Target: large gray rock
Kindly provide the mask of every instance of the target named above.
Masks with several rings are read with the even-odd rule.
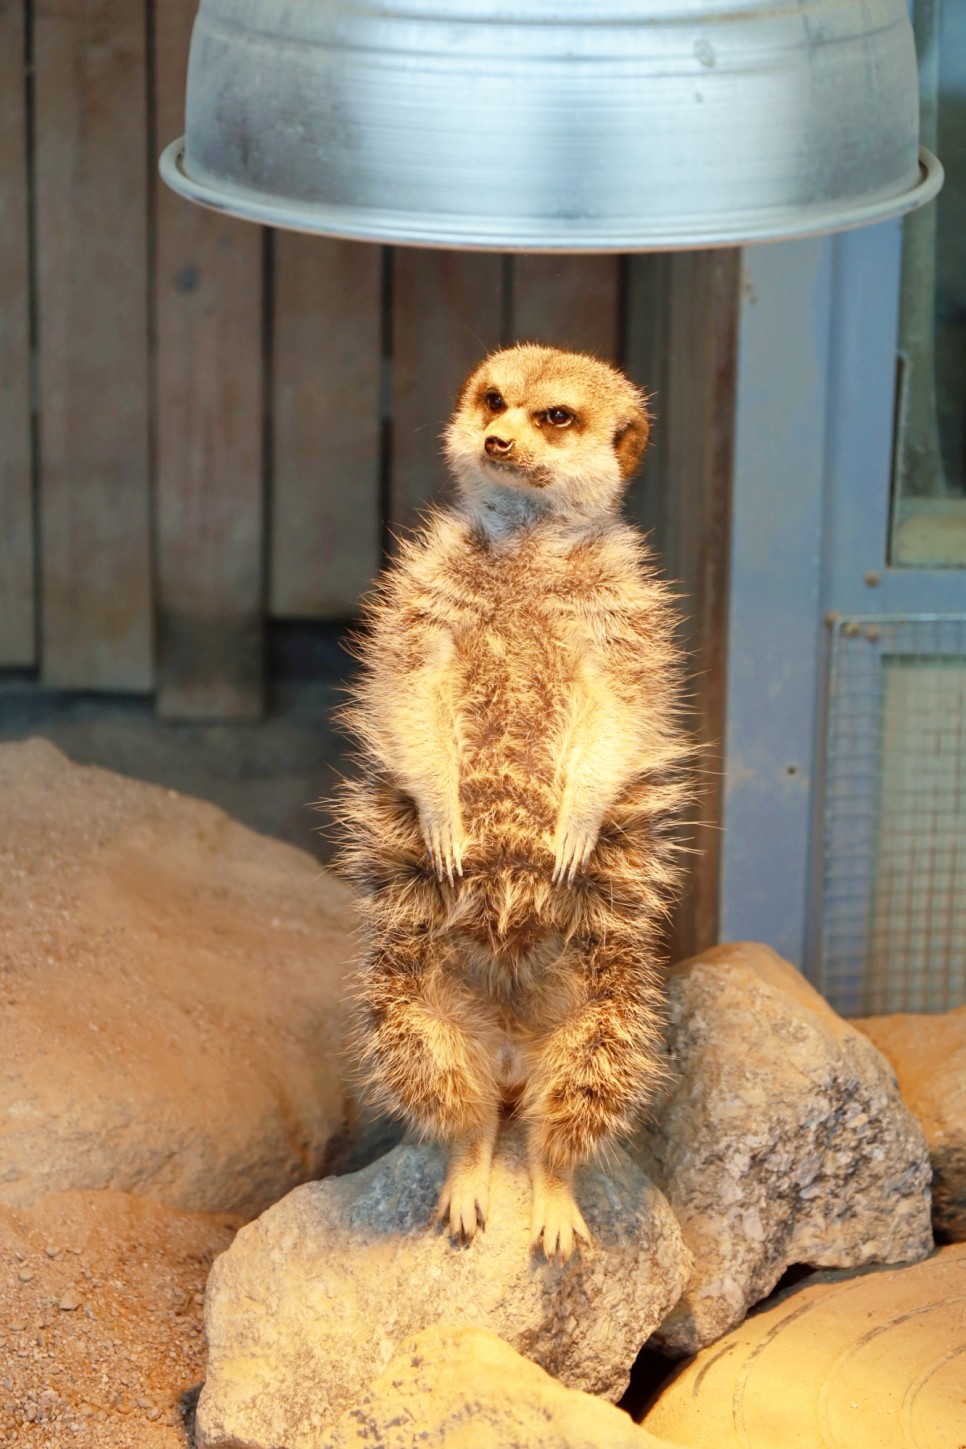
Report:
[[[876,1045],[895,1070],[903,1099],[924,1129],[933,1168],[933,1226],[938,1237],[945,1241],[966,1241],[966,1006],[940,1014],[898,1014],[857,1020],[852,1023]]]
[[[750,1307],[769,1293],[789,1266],[839,1267],[914,1261],[931,1250],[928,1152],[922,1130],[901,1100],[892,1069],[870,1042],[838,1016],[792,967],[764,945],[719,946],[672,971],[667,1046],[672,1083],[652,1125],[634,1143],[634,1156],[667,1194],[696,1263],[684,1296],[655,1335],[654,1346],[675,1356],[695,1352],[739,1323]]]
[[[342,1412],[356,1405],[407,1336],[438,1323],[488,1328],[570,1386],[617,1399],[623,1391],[638,1349],[676,1301],[688,1276],[691,1260],[667,1203],[626,1156],[618,1153],[606,1176],[590,1168],[577,1175],[577,1196],[595,1242],[561,1267],[530,1256],[530,1186],[522,1147],[516,1133],[506,1135],[495,1162],[486,1231],[462,1250],[432,1224],[444,1172],[444,1154],[436,1147],[404,1145],[357,1174],[300,1187],[242,1231],[212,1269],[205,1304],[210,1366],[198,1409],[199,1444],[206,1449],[318,1449]]]
[[[595,1397],[565,1387],[490,1332],[477,1328],[435,1327],[416,1335],[401,1345],[386,1368],[354,1408],[342,1416],[331,1438],[332,1449],[433,1449],[675,1449],[668,1442],[635,1425],[625,1413]]]
[[[319,1175],[344,1152],[350,1113],[341,1058],[343,981],[353,950],[351,896],[307,855],[246,829],[205,803],[97,769],[77,767],[43,740],[0,747],[0,1203],[26,1207],[49,1190],[107,1188],[150,1194],[182,1209],[253,1214],[300,1181]]]

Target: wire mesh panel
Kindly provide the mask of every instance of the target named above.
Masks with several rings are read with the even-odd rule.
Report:
[[[819,985],[831,1003],[844,1015],[944,1010],[966,1001],[966,616],[919,616],[838,620],[833,627],[829,687],[824,823],[823,915]]]

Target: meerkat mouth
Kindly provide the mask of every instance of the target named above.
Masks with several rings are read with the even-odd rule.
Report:
[[[550,480],[543,469],[507,460],[500,460],[487,456],[480,459],[484,471],[502,479],[513,478],[536,488],[543,488]]]

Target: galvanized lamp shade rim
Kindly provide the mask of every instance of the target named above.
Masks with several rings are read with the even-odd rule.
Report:
[[[514,219],[511,230],[504,219],[396,211],[297,201],[229,182],[191,175],[185,165],[185,137],[167,146],[159,161],[160,176],[173,191],[212,210],[268,226],[331,237],[399,245],[462,250],[579,253],[636,252],[714,247],[799,238],[860,227],[898,217],[930,201],[941,189],[944,173],[939,159],[925,147],[919,147],[919,177],[915,184],[883,197],[766,209],[713,219],[699,218],[673,223],[630,220],[624,226],[614,219]]]

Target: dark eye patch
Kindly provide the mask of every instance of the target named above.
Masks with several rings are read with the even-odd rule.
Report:
[[[501,394],[495,389],[488,389],[483,395],[483,405],[493,414],[499,414],[506,410],[506,404]]]

